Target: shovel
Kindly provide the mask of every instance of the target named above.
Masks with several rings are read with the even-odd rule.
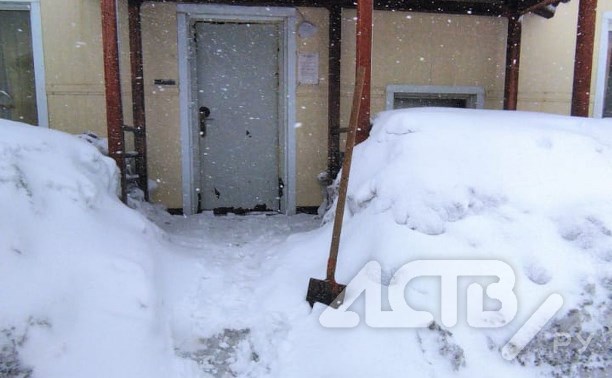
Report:
[[[365,73],[365,67],[359,67],[357,73],[351,113],[340,182],[338,198],[334,220],[332,238],[327,267],[327,275],[325,280],[310,278],[306,299],[309,303],[311,307],[317,302],[336,308],[342,304],[344,299],[344,291],[346,286],[336,282],[335,277],[336,266],[343,220],[346,197],[353,149],[356,137],[358,118],[363,90]]]

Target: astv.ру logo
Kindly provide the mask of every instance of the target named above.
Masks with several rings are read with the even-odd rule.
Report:
[[[440,316],[442,324],[448,328],[457,325],[458,309],[458,282],[460,277],[497,277],[497,282],[488,284],[485,289],[480,283],[474,282],[468,285],[466,295],[466,320],[469,326],[476,328],[497,328],[505,326],[516,317],[518,301],[513,289],[516,281],[514,271],[507,263],[497,260],[416,260],[406,264],[396,271],[387,288],[390,310],[382,310],[382,284],[380,280],[382,269],[380,264],[375,261],[368,262],[350,282],[347,286],[343,303],[338,308],[328,307],[320,314],[319,321],[326,328],[355,328],[360,322],[360,315],[348,309],[363,292],[365,301],[365,322],[368,326],[376,328],[413,328],[426,327],[435,319],[430,311],[415,310],[406,302],[405,289],[412,280],[421,277],[440,277]],[[538,308],[501,349],[502,357],[510,361],[515,358],[557,312],[563,306],[563,298],[557,293],[548,296]],[[501,304],[497,310],[485,310],[484,301],[484,292],[491,300],[496,300]],[[378,283],[371,277],[379,277]]]

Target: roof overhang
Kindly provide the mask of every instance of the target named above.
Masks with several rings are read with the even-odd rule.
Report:
[[[422,12],[431,13],[456,14],[491,16],[497,17],[502,16],[506,17],[532,13],[547,18],[553,18],[557,5],[561,2],[566,2],[570,0],[373,0],[373,8],[377,10]],[[356,1],[352,0],[162,0],[162,2],[201,3],[216,3],[246,6],[286,6],[321,7],[328,8],[333,6],[347,8],[356,8]],[[128,0],[134,3],[141,3],[145,0]]]

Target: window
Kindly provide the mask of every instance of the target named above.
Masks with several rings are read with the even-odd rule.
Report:
[[[483,108],[484,104],[484,89],[480,87],[456,86],[434,86],[396,85],[387,85],[387,102],[386,106],[387,110],[396,109],[418,107],[443,107],[466,108]]]
[[[35,2],[0,1],[0,118],[23,122],[35,125],[47,126],[46,101],[44,82],[44,72],[42,62],[42,45],[40,35],[39,3]]]

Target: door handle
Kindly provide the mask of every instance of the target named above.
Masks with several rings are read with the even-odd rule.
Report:
[[[207,128],[206,123],[208,119],[209,121],[210,110],[208,107],[202,106],[199,109],[199,119],[200,137],[204,137],[206,136]]]

